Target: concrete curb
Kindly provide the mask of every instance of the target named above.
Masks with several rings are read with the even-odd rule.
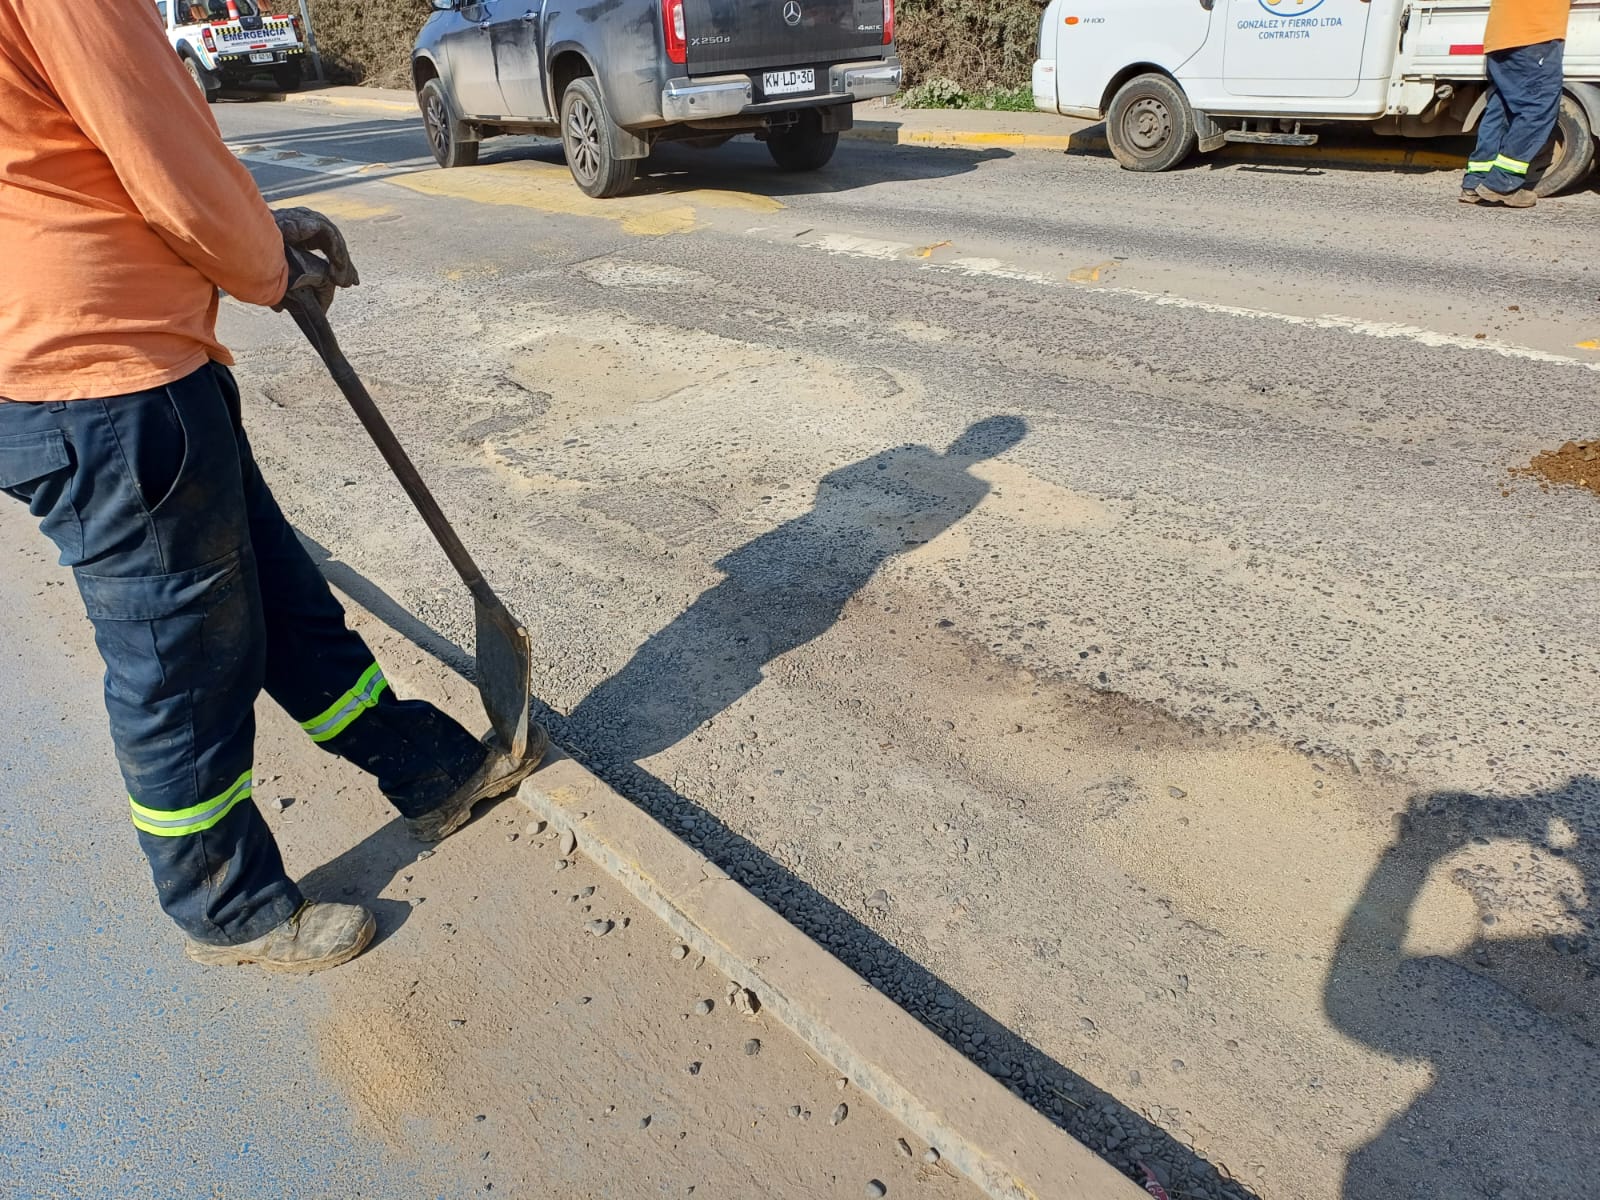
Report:
[[[944,129],[911,129],[893,122],[859,121],[841,137],[897,145],[976,149],[1009,148],[1076,153],[1096,153],[1108,150],[1104,138],[1086,137],[1085,132],[1049,135],[1008,131],[979,131]]]
[[[521,787],[520,799],[555,828],[573,830],[580,850],[619,882],[713,966],[756,993],[763,1007],[882,1107],[993,1200],[1137,1200],[1144,1191],[986,1074],[674,834],[567,756],[557,754]]]
[[[945,129],[910,129],[891,122],[859,122],[847,136],[890,144],[976,149],[1009,148],[1063,152],[1070,154],[1105,156],[1111,153],[1101,124],[1063,135]],[[1331,164],[1378,169],[1422,169],[1463,170],[1464,158],[1459,154],[1398,146],[1322,145],[1307,147],[1231,144],[1203,157],[1232,162],[1278,162],[1305,165]]]
[[[753,991],[767,1012],[849,1080],[852,1090],[869,1097],[991,1200],[1149,1200],[1143,1189],[1012,1093],[662,825],[565,754],[555,750],[519,791],[518,799],[553,828],[573,831],[579,849],[723,974]],[[408,693],[462,708],[476,701],[476,691],[461,673],[463,652],[405,614],[380,590],[333,559],[317,558],[358,633],[369,627],[390,681]],[[423,686],[387,648],[389,639],[415,647],[453,672],[443,685]]]
[[[336,96],[317,92],[265,92],[251,94],[252,98],[269,102],[317,105],[372,111],[418,114],[417,106],[413,103],[381,98]]]
[[[911,128],[894,121],[860,120],[842,137],[891,145],[980,150],[1007,149],[1104,156],[1110,153],[1101,125],[1061,134],[946,128]],[[1205,157],[1222,161],[1279,163],[1306,166],[1328,165],[1384,170],[1457,170],[1465,168],[1462,154],[1397,145],[1393,146],[1335,144],[1300,147],[1231,144]],[[258,98],[279,102],[318,105],[378,112],[416,114],[415,104],[378,97],[369,98],[313,92],[257,94]]]

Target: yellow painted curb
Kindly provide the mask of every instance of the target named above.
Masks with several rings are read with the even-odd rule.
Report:
[[[915,130],[885,122],[860,122],[841,136],[850,138],[893,144],[986,149],[1000,147],[1058,151],[1077,151],[1086,148],[1081,134],[1049,135],[1002,131],[961,131],[945,129]],[[1102,148],[1106,145],[1102,138],[1097,145]]]
[[[1265,158],[1314,164],[1321,162],[1352,166],[1450,170],[1465,170],[1465,155],[1431,150],[1379,147],[1341,146],[1286,147],[1282,146],[1233,144],[1218,152],[1230,160]]]
[[[278,92],[261,95],[261,99],[278,102],[319,105],[377,111],[414,114],[419,111],[414,103],[372,98],[336,96],[315,92],[287,93]]]
[[[911,129],[888,122],[861,122],[842,136],[891,144],[983,149],[998,147],[1097,155],[1109,154],[1109,146],[1098,126],[1065,135],[947,129]],[[1314,165],[1322,163],[1361,167],[1455,170],[1464,168],[1463,156],[1434,150],[1398,147],[1327,146],[1297,147],[1231,144],[1214,153],[1229,161],[1285,161]]]

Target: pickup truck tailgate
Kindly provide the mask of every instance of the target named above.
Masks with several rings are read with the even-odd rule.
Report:
[[[884,0],[683,0],[688,70],[691,76],[753,70],[769,67],[813,65],[881,57],[884,53]]]

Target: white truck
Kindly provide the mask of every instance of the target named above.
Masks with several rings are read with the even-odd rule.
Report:
[[[1170,170],[1195,151],[1208,152],[1230,142],[1309,145],[1318,141],[1317,126],[1335,122],[1361,123],[1381,134],[1412,137],[1459,135],[1475,130],[1486,100],[1483,42],[1489,0],[1050,0],[1041,22],[1039,53],[1032,75],[1035,106],[1045,111],[1105,121],[1109,149],[1125,168],[1141,171]],[[1574,0],[1565,50],[1566,81],[1556,132],[1529,174],[1537,193],[1550,195],[1578,184],[1594,165],[1600,118],[1600,0]]]
[[[209,101],[214,102],[221,89],[264,74],[281,90],[293,90],[301,83],[306,43],[299,15],[266,12],[256,0],[156,0],[156,8],[173,46],[191,77]]]

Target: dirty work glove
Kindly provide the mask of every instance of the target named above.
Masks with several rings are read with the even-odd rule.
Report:
[[[359,284],[359,276],[349,256],[345,241],[337,226],[327,217],[310,209],[296,207],[274,211],[274,218],[283,237],[289,268],[288,292],[304,288],[314,293],[324,313],[330,307],[337,289]],[[274,308],[281,310],[282,302]]]

